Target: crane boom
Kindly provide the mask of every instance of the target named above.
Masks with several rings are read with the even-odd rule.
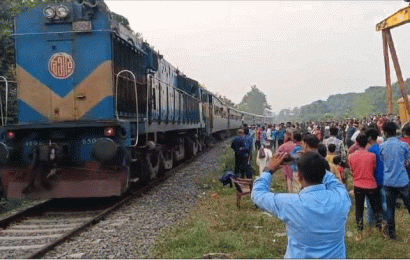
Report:
[[[410,22],[410,6],[408,6],[398,11],[381,22],[376,25],[376,31],[379,31],[387,29],[391,29]]]
[[[392,38],[390,30],[391,29],[410,22],[410,6],[401,9],[381,22],[376,25],[376,31],[382,31],[383,41],[383,50],[385,63],[386,83],[386,91],[388,103],[388,114],[393,114],[392,97],[392,93],[390,72],[389,59],[389,49],[390,52],[397,78],[399,83],[402,96],[403,96],[405,113],[399,113],[406,116],[405,120],[410,119],[410,103],[409,98],[407,95],[405,83],[402,74],[397,55]],[[404,1],[409,2],[410,0],[406,0]]]

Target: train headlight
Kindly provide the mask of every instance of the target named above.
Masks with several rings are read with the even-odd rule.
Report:
[[[111,127],[108,127],[104,129],[104,135],[110,137],[115,136],[115,128]]]
[[[69,15],[69,11],[67,7],[62,5],[58,7],[57,10],[57,15],[58,17],[63,19],[67,17]]]
[[[51,19],[55,17],[56,13],[54,9],[55,8],[50,7],[46,7],[43,11],[44,16],[48,19]]]

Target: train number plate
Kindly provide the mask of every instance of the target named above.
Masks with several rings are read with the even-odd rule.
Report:
[[[92,25],[91,21],[75,21],[77,22],[73,22],[72,25],[73,31],[78,32],[91,32],[92,30]]]
[[[36,146],[40,143],[37,141],[28,141],[23,144],[28,147]]]
[[[89,144],[94,144],[98,141],[97,140],[96,138],[84,138],[86,139],[82,139],[82,144],[86,145]]]

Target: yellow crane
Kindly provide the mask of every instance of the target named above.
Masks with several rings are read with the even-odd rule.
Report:
[[[389,48],[392,59],[401,92],[403,98],[399,100],[399,108],[401,121],[404,122],[408,121],[410,118],[410,108],[409,97],[408,97],[405,89],[405,85],[395,49],[390,30],[401,25],[405,24],[410,22],[410,6],[401,9],[376,25],[376,31],[382,31],[383,47],[385,66],[386,81],[388,108],[388,114],[390,115],[393,113],[391,79],[390,73],[389,52]],[[406,0],[404,1],[409,2],[410,0]]]

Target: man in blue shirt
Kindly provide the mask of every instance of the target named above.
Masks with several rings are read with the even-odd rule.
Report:
[[[258,207],[277,217],[286,223],[288,238],[287,250],[284,258],[346,258],[346,248],[345,239],[346,225],[351,204],[350,198],[344,185],[338,181],[332,173],[326,171],[325,165],[327,161],[316,152],[306,152],[300,158],[298,164],[298,174],[302,189],[299,194],[277,193],[270,192],[272,177],[273,173],[278,170],[283,162],[285,155],[276,155],[268,164],[260,178],[255,181],[252,193],[252,200]]]
[[[286,132],[286,128],[285,130],[284,126],[282,122],[279,127],[279,130],[278,130],[276,135],[277,139],[277,147],[278,147],[284,143],[284,137]]]
[[[249,130],[249,134],[251,138],[251,144],[252,150],[255,150],[256,135],[255,126],[251,126],[251,128]]]
[[[244,136],[245,150],[247,153],[247,155],[245,161],[245,165],[246,171],[245,169],[246,177],[248,178],[252,178],[252,171],[251,164],[253,149],[253,140],[251,135],[250,130],[247,126],[244,126]]]
[[[275,123],[272,127],[271,134],[272,138],[271,147],[273,151],[277,148],[276,143],[277,141],[278,129],[276,129],[276,127]]]
[[[368,151],[376,155],[376,168],[374,172],[374,176],[377,183],[378,189],[380,190],[382,209],[382,215],[384,220],[386,220],[386,216],[387,206],[386,202],[385,193],[383,189],[382,190],[383,185],[384,165],[381,159],[380,149],[380,145],[376,142],[379,135],[379,132],[377,128],[370,128],[364,132],[368,139],[370,146],[368,149]],[[367,208],[368,216],[368,222],[371,227],[375,224],[374,219],[373,211],[370,206]]]
[[[410,215],[409,177],[405,167],[405,160],[410,158],[410,149],[409,145],[399,140],[396,136],[397,125],[393,121],[388,121],[383,124],[383,130],[386,134],[387,140],[380,145],[380,152],[384,165],[383,188],[385,193],[387,206],[386,216],[387,220],[387,229],[389,237],[392,239],[396,239],[395,222],[395,213],[396,199],[399,194],[401,196],[406,207]]]
[[[237,177],[244,177],[246,173],[247,161],[249,150],[250,149],[246,148],[244,137],[244,133],[243,129],[238,129],[237,133],[238,135],[232,142],[231,147],[234,151],[235,155],[235,167],[234,172]]]

